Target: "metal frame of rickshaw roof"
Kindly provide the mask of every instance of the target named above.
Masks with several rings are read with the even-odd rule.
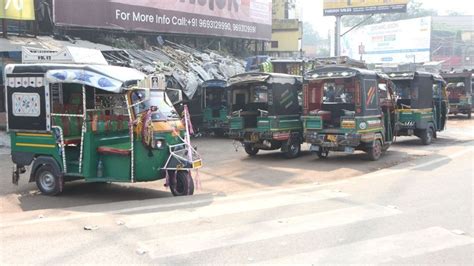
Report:
[[[252,83],[266,83],[273,84],[271,83],[287,84],[294,85],[302,81],[302,77],[300,76],[286,74],[278,73],[253,72],[247,72],[245,73],[239,74],[229,78],[228,83],[228,87],[232,86],[245,84]]]
[[[133,68],[105,65],[58,64],[11,64],[6,66],[5,70],[5,74],[45,74],[46,80],[52,83],[76,83],[90,86],[114,93],[119,93],[123,91],[125,87],[146,78],[145,74]]]
[[[457,78],[461,77],[466,78],[474,78],[474,70],[472,70],[470,71],[457,72],[451,73],[441,73],[440,75],[444,78]]]
[[[312,70],[305,73],[304,80],[322,80],[327,79],[346,78],[350,78],[354,77],[358,75],[367,76],[371,76],[375,78],[378,76],[381,76],[380,73],[370,70],[360,68],[350,67],[343,65],[331,65],[329,66],[319,66]]]

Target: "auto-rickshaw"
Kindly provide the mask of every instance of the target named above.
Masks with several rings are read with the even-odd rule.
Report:
[[[370,160],[378,160],[384,151],[388,149],[393,140],[393,134],[396,116],[392,90],[393,86],[387,76],[370,70],[344,65],[336,65],[334,66],[321,66],[305,74],[303,90],[304,110],[303,120],[305,141],[311,144],[310,150],[314,152],[321,158],[327,158],[330,151],[352,153],[356,150],[361,150],[366,152]]]
[[[227,133],[229,128],[228,117],[228,106],[227,108],[228,97],[227,82],[223,80],[214,79],[206,81],[201,85],[202,89],[203,117],[203,121],[201,126],[204,132],[212,132],[218,136],[222,136]]]
[[[14,164],[12,179],[13,183],[18,184],[20,174],[25,173],[25,167],[31,165],[30,182],[35,182],[42,194],[55,195],[63,191],[64,182],[80,179],[90,182],[144,182],[167,178],[167,184],[174,196],[193,195],[194,185],[190,170],[201,167],[202,162],[199,155],[190,144],[187,132],[188,118],[183,122],[165,93],[166,86],[162,75],[147,77],[140,72],[129,68],[104,65],[28,64],[6,65],[6,92],[8,128],[11,139],[11,157]]]
[[[396,72],[387,74],[396,86],[395,90],[397,99],[396,103],[399,116],[397,123],[396,136],[410,136],[414,135],[420,138],[423,145],[429,145],[437,135],[436,132],[444,130],[446,124],[448,108],[448,100],[444,81],[441,76],[434,74],[422,72]]]
[[[447,89],[449,104],[449,114],[457,115],[459,113],[466,114],[469,119],[471,118],[472,104],[472,90],[474,71],[463,71],[465,72],[449,73],[441,73],[441,75],[447,84],[446,89]]]
[[[301,77],[292,75],[272,73],[243,73],[230,78],[228,81],[230,92],[230,103],[231,109],[229,138],[242,142],[247,154],[251,156],[255,155],[261,150],[274,150],[281,149],[286,158],[295,158],[300,154],[303,128],[300,119],[301,111],[301,107],[298,100],[298,94],[301,90]]]

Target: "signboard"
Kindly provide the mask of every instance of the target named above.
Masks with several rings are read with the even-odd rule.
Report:
[[[51,63],[80,64],[109,65],[100,50],[92,49],[78,47],[72,47],[68,46],[59,51],[36,48],[28,47],[23,46],[22,49],[22,63],[26,64],[33,63]]]
[[[362,58],[367,63],[417,63],[430,61],[431,29],[431,17],[423,17],[419,18],[374,24],[361,27],[349,32],[341,38],[341,54],[356,59]],[[363,46],[363,51],[359,50],[360,46]]]
[[[0,0],[0,18],[19,20],[35,20],[34,5],[34,0]]]
[[[56,26],[68,26],[92,28],[99,28],[129,31],[146,31],[150,32],[221,36],[250,39],[271,40],[272,8],[272,0],[145,0],[80,0],[54,0],[54,22]]]
[[[407,8],[408,0],[324,0],[323,5],[324,16],[331,16],[354,15],[366,14],[381,13],[385,13],[406,12]]]

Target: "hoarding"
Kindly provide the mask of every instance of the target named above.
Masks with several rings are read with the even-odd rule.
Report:
[[[130,31],[145,31],[152,32],[220,36],[251,39],[271,40],[272,8],[271,0],[132,0],[54,0],[53,4],[54,12],[54,22],[56,26],[96,28]]]
[[[385,13],[406,12],[408,0],[324,0],[323,4],[324,16],[330,16],[353,15],[367,14],[380,13]]]
[[[4,19],[25,20],[35,20],[34,5],[34,0],[0,0],[0,19],[6,18]]]
[[[354,59],[361,59],[369,63],[400,63],[425,62],[430,61],[431,29],[431,17],[420,18],[381,23],[364,26],[351,31],[341,38],[341,55],[349,56]]]

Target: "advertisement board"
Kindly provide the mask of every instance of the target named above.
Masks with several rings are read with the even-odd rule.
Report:
[[[341,38],[341,55],[349,56],[354,59],[361,59],[369,63],[400,63],[425,62],[430,61],[431,29],[431,17],[420,18],[381,23],[364,26],[351,31]]]
[[[0,19],[4,19],[25,20],[35,20],[34,5],[34,0],[0,0]]]
[[[271,40],[272,8],[272,0],[132,0],[54,0],[53,4],[54,12],[54,22],[56,26],[96,28],[130,31],[144,31],[162,33],[170,33],[219,36],[252,39]]]
[[[406,12],[407,8],[408,0],[323,0],[323,6],[324,16],[358,15],[363,14],[385,13]]]

